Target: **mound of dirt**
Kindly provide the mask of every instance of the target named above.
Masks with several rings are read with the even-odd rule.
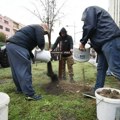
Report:
[[[86,91],[88,91],[92,88],[90,86],[86,86],[78,83],[72,83],[65,81],[62,80],[58,82],[52,82],[43,86],[44,90],[48,93],[58,95],[62,93],[74,93],[72,94],[76,93],[76,94]]]
[[[114,90],[113,91],[110,89],[103,89],[102,91],[98,92],[97,93],[102,96],[109,98],[116,99],[120,99],[120,93],[118,91]]]

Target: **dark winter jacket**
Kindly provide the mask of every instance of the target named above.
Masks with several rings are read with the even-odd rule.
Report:
[[[89,38],[93,47],[98,53],[100,52],[102,47],[105,43],[110,41],[117,37],[120,37],[120,30],[110,15],[107,11],[99,7],[95,6],[91,6],[91,7],[86,8],[84,12],[83,11],[82,21],[84,21],[83,30],[83,35],[81,40],[80,41],[81,43],[86,44],[88,40]]]
[[[45,42],[44,36],[44,32],[43,28],[39,25],[29,25],[27,26],[26,26],[22,28],[15,33],[15,35],[14,35],[7,40],[7,42],[10,42],[25,48],[29,50],[31,53],[31,49],[32,50],[38,45],[39,48],[42,49],[44,48]]]
[[[70,52],[70,49],[73,49],[73,40],[71,36],[67,34],[67,32],[65,28],[62,28],[59,33],[59,35],[56,40],[53,46],[52,45],[52,50],[53,50],[58,46],[56,45],[60,44],[61,50],[63,52],[68,51],[66,52]],[[67,57],[71,55],[72,53],[68,54],[62,54],[63,57]],[[65,35],[63,38],[61,35],[61,33],[64,33]]]

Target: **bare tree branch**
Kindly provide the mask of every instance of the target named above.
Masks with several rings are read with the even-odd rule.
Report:
[[[35,3],[32,2],[32,3],[34,6],[38,14],[39,15],[37,15],[34,11],[34,15],[35,13],[37,17],[38,16],[39,19],[43,22],[42,18],[40,14],[40,12],[38,8]]]
[[[62,18],[63,16],[60,17],[59,14],[60,16],[60,12],[63,7],[68,0],[65,0],[57,10],[56,7],[56,1],[58,0],[36,0],[37,4],[33,3],[31,4],[35,7],[35,11],[33,11],[27,8],[24,8],[34,15],[40,19],[40,21],[48,24],[50,33],[50,40],[51,38],[51,33],[55,22]],[[38,5],[38,1],[41,7],[42,8],[44,9],[40,12]]]
[[[29,9],[24,7],[25,9],[31,13],[38,18],[39,18],[37,14],[35,14],[35,12]]]

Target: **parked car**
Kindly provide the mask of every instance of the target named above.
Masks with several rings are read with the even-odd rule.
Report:
[[[6,49],[2,49],[2,47],[6,44],[2,42],[0,42],[0,66],[4,68],[10,67],[9,66],[8,58],[7,54]]]

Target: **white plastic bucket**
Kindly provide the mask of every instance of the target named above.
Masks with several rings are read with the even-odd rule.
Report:
[[[81,51],[79,50],[79,46],[78,45],[74,45],[73,50],[73,59],[80,62],[84,62],[89,61],[90,57],[90,45],[88,44],[86,44],[85,47],[86,50],[85,51]]]
[[[120,99],[114,99],[105,97],[98,94],[97,92],[100,92],[104,89],[110,89],[111,91],[115,90],[119,92],[120,94],[120,90],[112,88],[100,88],[95,91],[96,101],[97,112],[97,116],[98,120],[115,120],[116,115],[117,111],[120,107]]]
[[[8,120],[8,105],[10,101],[10,98],[6,93],[0,92],[0,120]]]
[[[44,50],[41,51],[40,48],[38,51],[36,48],[34,52],[35,58],[36,61],[49,62],[51,60],[51,56],[50,51]]]

